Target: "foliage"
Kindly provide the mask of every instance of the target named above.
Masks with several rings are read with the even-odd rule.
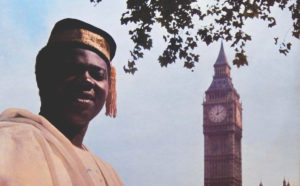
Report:
[[[272,27],[276,25],[276,18],[271,15],[273,8],[279,7],[281,10],[288,9],[291,13],[291,17],[293,24],[291,30],[293,37],[300,39],[300,0],[212,0],[208,1],[186,0],[127,0],[127,11],[121,15],[121,25],[134,24],[134,28],[128,32],[134,44],[134,48],[130,51],[131,57],[128,63],[124,68],[125,72],[134,74],[137,69],[136,62],[143,57],[146,50],[151,50],[153,43],[151,33],[153,26],[158,25],[163,29],[162,36],[167,45],[158,59],[161,66],[165,67],[179,59],[184,62],[184,67],[192,69],[199,60],[199,54],[195,53],[195,49],[198,45],[200,41],[204,42],[208,45],[221,39],[230,42],[235,51],[235,57],[232,64],[239,66],[248,64],[246,53],[244,49],[247,42],[251,40],[251,35],[243,31],[245,25],[245,21],[249,19],[255,19],[262,20],[267,22],[268,27]],[[291,48],[292,43],[278,43],[278,37],[275,37],[275,43],[280,45],[279,52],[286,55]],[[102,0],[89,0],[94,3],[98,3]],[[206,2],[206,6],[202,5]]]

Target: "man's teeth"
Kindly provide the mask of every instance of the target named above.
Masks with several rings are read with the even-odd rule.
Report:
[[[83,103],[89,103],[91,100],[90,99],[78,98],[77,97],[77,101]]]

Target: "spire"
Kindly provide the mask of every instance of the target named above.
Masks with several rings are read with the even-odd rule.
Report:
[[[215,63],[215,67],[217,65],[228,65],[229,67],[227,60],[224,49],[223,45],[223,41],[221,41],[221,46],[218,57]]]
[[[286,182],[285,177],[283,181],[283,186],[286,186]]]
[[[230,75],[230,69],[231,69],[227,62],[226,56],[224,51],[223,42],[221,42],[221,46],[217,60],[215,64],[214,65],[214,69],[215,73],[213,77],[213,81],[207,91],[222,90],[235,90],[233,86],[232,81]]]

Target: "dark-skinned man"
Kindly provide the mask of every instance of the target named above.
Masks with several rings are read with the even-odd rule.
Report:
[[[19,109],[9,109],[0,114],[0,185],[53,186],[66,186],[70,185],[87,186],[119,186],[123,185],[118,175],[111,166],[91,153],[82,143],[90,122],[102,109],[106,102],[106,114],[115,118],[116,114],[115,70],[110,63],[115,53],[116,45],[112,37],[104,31],[89,24],[75,19],[64,19],[55,24],[47,44],[39,53],[36,60],[36,78],[41,100],[40,115],[33,114],[28,111]]]

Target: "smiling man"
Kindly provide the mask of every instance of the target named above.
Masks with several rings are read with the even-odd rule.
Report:
[[[111,166],[92,154],[82,143],[90,122],[102,109],[106,101],[106,115],[116,117],[115,70],[110,64],[115,53],[116,45],[111,36],[102,30],[82,21],[71,19],[64,19],[55,24],[47,44],[39,53],[36,62],[36,78],[40,93],[41,103],[40,115],[36,115],[24,110],[16,109],[9,109],[0,114],[0,185],[25,185],[36,186],[57,185],[116,186],[123,185],[119,177]]]

